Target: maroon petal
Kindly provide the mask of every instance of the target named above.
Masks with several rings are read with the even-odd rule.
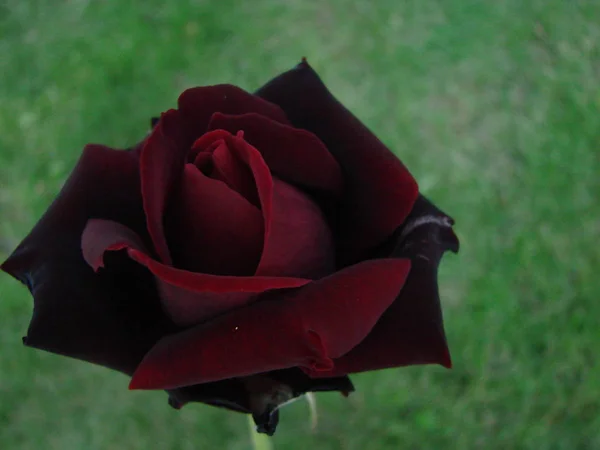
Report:
[[[258,150],[239,136],[228,137],[228,145],[250,168],[254,176],[261,205],[264,222],[264,245],[261,258],[256,272],[256,276],[287,276],[316,278],[330,273],[334,268],[333,253],[333,243],[327,223],[318,206],[308,197],[294,187],[272,177],[269,169]]]
[[[291,292],[277,294],[248,306],[223,315],[188,330],[163,338],[147,355],[136,371],[130,385],[131,389],[167,389],[242,376],[297,366],[318,370],[331,370],[331,358],[338,358],[358,344],[370,331],[378,319],[398,294],[410,269],[410,261],[397,259],[367,261],[347,268],[328,277]]]
[[[273,180],[269,168],[256,148],[248,144],[242,137],[243,133],[234,136],[223,130],[215,130],[210,133],[221,133],[227,144],[229,150],[233,152],[239,160],[243,161],[250,170],[253,176],[263,216],[264,226],[264,242],[267,243],[271,230],[273,204]]]
[[[212,169],[210,172],[210,177],[224,182],[233,190],[241,195],[254,205],[259,206],[258,194],[252,174],[248,167],[239,160],[230,150],[226,143],[222,142],[212,153]]]
[[[247,277],[223,276],[191,272],[167,266],[156,261],[146,254],[132,247],[128,251],[129,256],[134,260],[147,267],[155,276],[172,285],[194,292],[205,292],[222,293],[241,292],[260,293],[272,289],[284,289],[302,286],[310,282],[310,280],[300,278],[288,277],[253,276]]]
[[[150,346],[169,329],[148,276],[125,258],[120,258],[115,254],[112,262],[117,271],[108,270],[96,275],[84,261],[81,251],[81,236],[86,222],[92,217],[103,217],[117,221],[145,234],[137,157],[133,153],[112,150],[103,146],[91,145],[86,147],[77,165],[55,201],[26,238],[2,265],[2,269],[27,285],[34,298],[33,316],[24,342],[29,346],[88,361],[131,374]]]
[[[81,235],[81,247],[84,260],[96,273],[101,268],[105,268],[104,258],[105,252],[122,250],[132,247],[138,249],[144,253],[148,253],[139,235],[126,226],[114,221],[102,219],[89,219]]]
[[[260,276],[290,276],[317,279],[332,273],[335,269],[333,237],[322,211],[310,198],[298,189],[274,177],[274,183],[270,221],[270,229],[265,241],[262,256],[256,274]]]
[[[260,207],[257,189],[252,172],[245,162],[239,159],[231,150],[227,144],[231,141],[231,133],[224,130],[214,130],[208,132],[196,140],[189,155],[189,160],[193,159],[194,165],[212,178],[218,179],[224,182],[232,189],[240,194],[254,205]]]
[[[194,162],[195,165],[199,158],[203,159],[202,154],[208,154],[212,157],[212,153],[231,133],[225,130],[211,130],[202,135],[194,141],[188,153],[188,162]]]
[[[186,164],[178,190],[174,196],[166,220],[170,246],[174,262],[180,268],[191,271],[221,275],[253,275],[261,255],[264,234],[263,219],[261,211],[221,181],[209,178],[191,164]]]
[[[163,306],[174,322],[180,325],[188,325],[244,305],[254,299],[255,295],[273,289],[284,289],[300,287],[311,281],[306,279],[286,277],[244,277],[212,275],[187,271],[164,265],[151,258],[144,247],[140,245],[141,240],[131,230],[116,222],[94,219],[89,221],[83,233],[82,240],[83,253],[88,264],[96,270],[103,266],[102,262],[107,252],[126,249],[130,258],[146,267],[155,277]]]
[[[279,76],[257,91],[257,95],[278,105],[282,108],[295,127],[306,129],[314,133],[322,140],[341,166],[345,176],[345,194],[342,200],[340,223],[344,225],[339,237],[341,250],[347,260],[354,260],[364,251],[380,244],[400,226],[409,213],[418,195],[418,185],[409,172],[396,156],[331,94],[311,67],[304,61],[294,69]]]
[[[141,185],[144,209],[147,221],[147,227],[157,254],[162,261],[168,264],[172,262],[164,230],[164,214],[169,198],[176,186],[182,175],[188,149],[184,141],[180,113],[175,110],[170,110],[164,113],[143,147],[140,160]]]
[[[341,192],[343,181],[340,167],[322,142],[312,133],[276,122],[268,118],[255,113],[240,115],[227,115],[217,112],[212,116],[209,126],[210,130],[223,129],[234,134],[241,130],[244,132],[244,139],[256,148],[262,155],[271,171],[277,176],[285,181],[301,185],[308,188],[318,189],[337,194]]]
[[[227,114],[236,114],[257,113],[283,124],[289,123],[283,111],[278,106],[245,91],[235,86],[225,84],[212,86],[191,88],[183,92],[178,99],[178,109],[181,113],[185,124],[186,136],[188,147],[195,140],[206,132],[211,116],[217,111]]]
[[[451,367],[451,360],[445,336],[437,282],[437,269],[444,252],[448,250],[458,252],[458,241],[452,230],[453,220],[438,209],[421,195],[406,222],[395,238],[395,247],[389,256],[412,259],[412,267],[406,283],[397,299],[382,316],[370,334],[357,346],[344,356],[335,360],[335,370],[328,372],[311,371],[310,375],[316,377],[337,375],[385,368],[419,364],[439,364],[446,367]]]

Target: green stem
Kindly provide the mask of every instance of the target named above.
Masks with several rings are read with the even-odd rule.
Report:
[[[311,431],[314,432],[316,431],[318,423],[318,415],[316,399],[312,392],[307,392],[305,395],[307,402],[309,406],[311,423]]]

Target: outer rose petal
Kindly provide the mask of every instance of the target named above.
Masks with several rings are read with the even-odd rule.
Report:
[[[335,369],[329,372],[309,371],[312,377],[329,376],[394,367],[419,364],[440,364],[446,367],[452,367],[444,331],[437,281],[437,269],[444,252],[448,250],[458,252],[458,241],[451,228],[453,220],[438,209],[421,195],[405,224],[394,239],[394,247],[390,256],[412,259],[412,267],[406,283],[397,299],[382,316],[370,334],[357,346],[345,355],[335,361]]]
[[[287,182],[298,184],[308,188],[319,189],[335,194],[340,194],[343,184],[343,180],[341,170],[338,164],[321,141],[313,133],[281,124],[255,113],[240,115],[226,115],[218,112],[213,115],[209,125],[210,130],[223,129],[234,134],[241,130],[244,132],[244,139],[256,148],[262,155],[272,173]]]
[[[89,217],[104,217],[118,221],[144,234],[145,227],[139,183],[138,160],[134,153],[119,151],[96,145],[89,145],[85,149],[77,165],[54,202],[30,233],[2,265],[2,269],[27,285],[34,296],[33,316],[24,342],[30,346],[88,361],[131,374],[142,357],[158,338],[170,329],[161,311],[156,293],[151,290],[148,276],[126,260],[122,261],[117,258],[113,262],[120,271],[106,271],[102,274],[94,274],[82,257],[80,244],[82,231]]]
[[[345,194],[342,200],[340,221],[343,225],[340,237],[340,250],[348,261],[356,260],[363,252],[380,244],[392,234],[402,224],[409,213],[418,195],[418,185],[409,172],[394,154],[353,115],[335,99],[307,62],[304,61],[295,68],[277,77],[257,91],[257,95],[278,105],[283,109],[295,127],[306,129],[314,133],[322,140],[344,170],[345,178]]]
[[[178,109],[182,115],[185,126],[187,143],[188,147],[199,137],[206,132],[211,116],[217,111],[227,114],[237,114],[256,113],[283,124],[289,123],[283,111],[278,106],[251,94],[235,86],[224,84],[212,86],[191,88],[183,92],[178,99]]]
[[[255,295],[268,290],[294,288],[308,284],[310,280],[300,278],[282,277],[249,277],[221,276],[190,272],[163,265],[150,257],[133,231],[116,222],[96,219],[92,219],[88,223],[82,235],[82,246],[85,259],[95,271],[102,267],[105,252],[126,249],[130,258],[146,267],[154,274],[163,306],[173,321],[179,325],[188,325],[244,305],[254,299]]]
[[[167,389],[297,366],[326,370],[331,369],[331,358],[338,358],[354,347],[367,335],[383,312],[387,309],[397,295],[410,269],[409,260],[389,259],[367,261],[348,268],[292,292],[274,294],[271,299],[266,298],[247,307],[239,309],[187,330],[164,338],[150,351],[136,371],[130,385],[131,389]]]

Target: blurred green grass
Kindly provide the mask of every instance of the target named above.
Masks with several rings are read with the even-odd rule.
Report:
[[[178,94],[188,86],[228,82],[253,90],[306,55],[334,93],[404,159],[427,195],[455,218],[462,243],[461,255],[445,257],[440,277],[447,331],[456,368],[415,367],[354,376],[357,392],[348,399],[332,394],[318,395],[320,423],[316,432],[311,432],[307,405],[300,401],[284,409],[281,426],[273,440],[277,449],[600,449],[599,278],[600,203],[600,3],[596,1],[434,0],[237,1],[119,2],[4,0],[0,5],[0,255],[6,256],[36,221],[55,196],[86,143],[95,142],[125,148],[148,131],[149,117],[174,105]],[[137,449],[250,448],[245,417],[196,404],[176,413],[167,406],[165,393],[128,392],[125,377],[100,368],[25,348],[19,343],[30,318],[31,304],[27,291],[5,275],[0,281],[0,447],[7,449]]]

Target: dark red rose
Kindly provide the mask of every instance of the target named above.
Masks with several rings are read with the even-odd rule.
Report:
[[[347,374],[406,365],[435,363],[450,367],[437,289],[437,267],[445,250],[459,250],[451,219],[418,193],[417,183],[399,160],[329,92],[306,61],[251,94],[229,84],[188,89],[179,97],[178,108],[163,114],[150,135],[134,148],[121,152],[99,145],[87,145],[79,162],[55,202],[1,268],[28,286],[34,298],[34,312],[25,342],[29,346],[99,364],[132,375],[130,389],[168,389],[170,405],[178,408],[193,400],[253,414],[261,432],[274,433],[280,404],[307,391],[336,390],[346,393],[354,390]]]

